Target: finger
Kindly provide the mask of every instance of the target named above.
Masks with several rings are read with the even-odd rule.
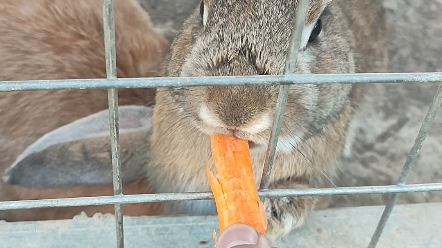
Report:
[[[272,248],[272,247],[267,240],[267,239],[262,236],[259,236],[258,243],[256,244],[242,245],[230,246],[233,248]]]
[[[253,248],[272,248],[268,242],[265,238],[258,234],[258,232],[253,228],[247,225],[243,224],[234,224],[225,229],[223,233],[219,236],[218,242],[216,246],[218,248],[234,248],[232,247],[241,248],[241,247],[248,248],[246,247]]]

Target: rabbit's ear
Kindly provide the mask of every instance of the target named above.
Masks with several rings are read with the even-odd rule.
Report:
[[[112,184],[113,178],[110,140],[109,117],[108,109],[73,122],[47,133],[27,148],[4,173],[4,181],[9,184],[16,185],[38,187],[66,187],[86,185],[101,185]],[[152,109],[144,106],[120,106],[119,111],[121,170],[122,182],[136,181],[144,176],[144,166],[148,159],[149,140],[151,132],[151,121]]]

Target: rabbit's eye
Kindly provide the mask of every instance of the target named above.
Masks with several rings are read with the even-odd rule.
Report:
[[[204,7],[205,9],[204,5],[205,5],[203,0],[202,2],[201,0],[200,9],[200,14],[202,19],[204,15]]]
[[[207,21],[207,9],[204,1],[201,1],[200,8],[200,15],[202,19],[203,25],[205,25]]]
[[[311,42],[315,41],[321,32],[322,30],[322,23],[321,19],[318,19],[318,20],[315,26],[312,31],[310,36],[308,42]]]

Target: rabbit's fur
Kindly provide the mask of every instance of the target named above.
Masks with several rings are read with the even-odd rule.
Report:
[[[42,145],[34,142],[47,133],[61,127],[54,132],[51,141],[61,145],[45,150],[49,156],[43,157],[22,157],[27,166],[19,167],[14,174],[6,175],[5,179],[9,184],[0,182],[0,200],[14,200],[90,196],[112,195],[109,132],[104,126],[108,125],[107,106],[107,89],[82,91],[78,90],[17,92],[0,92],[0,173],[10,166],[25,149],[32,144]],[[73,1],[59,0],[0,0],[0,80],[38,80],[61,79],[106,78],[102,12],[102,0],[77,0]],[[150,77],[157,76],[159,67],[169,47],[168,41],[154,30],[148,15],[135,0],[114,0],[115,14],[117,77]],[[144,160],[134,163],[123,163],[132,156],[134,149],[128,150],[128,142],[139,145],[137,149],[146,150],[150,123],[141,123],[142,119],[150,114],[149,106],[154,104],[155,89],[119,89],[119,105],[140,105],[120,109],[121,146],[123,166],[123,193],[128,194],[152,192],[144,180],[138,180],[143,173]],[[113,205],[70,208],[57,208],[11,211],[0,211],[0,218],[12,221],[71,218],[82,211],[90,215],[97,212],[113,213]],[[137,204],[124,206],[125,215],[146,215],[156,213],[158,205]],[[74,121],[98,112],[102,122],[76,123]],[[89,137],[78,139],[69,136],[73,131],[87,133]],[[138,133],[134,136],[130,130],[142,130],[144,136]],[[94,150],[94,154],[86,153],[89,148]]]
[[[158,88],[153,115],[153,127],[151,143],[151,161],[147,162],[148,179],[157,192],[198,192],[211,190],[204,170],[206,159],[211,157],[209,134],[232,133],[252,143],[251,155],[257,185],[261,178],[265,151],[269,136],[279,87],[275,86],[263,86]],[[163,72],[163,76],[229,76],[266,74],[277,75],[284,72],[296,0],[269,1],[265,0],[244,1],[226,0],[204,0],[204,8],[198,7],[185,23],[181,32],[173,43]],[[363,92],[362,86],[325,84],[327,85],[295,85],[291,86],[274,163],[270,188],[305,188],[331,185],[329,180],[336,171],[344,146],[351,147],[351,135],[347,135],[352,118]],[[388,35],[385,13],[380,0],[311,0],[295,73],[313,74],[326,73],[383,72],[387,68]],[[318,201],[316,197],[269,198],[264,201],[269,222],[267,234],[270,238],[280,237],[304,223],[310,211],[314,209]],[[165,210],[167,214],[200,214],[215,213],[214,201],[189,201],[168,203]],[[319,17],[322,21],[323,29],[316,41],[307,42]]]

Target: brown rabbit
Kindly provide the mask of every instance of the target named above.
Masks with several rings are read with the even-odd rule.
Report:
[[[0,200],[14,200],[109,195],[113,195],[112,180],[106,90],[0,92],[0,174],[13,163],[5,178],[6,183],[0,182]],[[102,14],[102,0],[77,0],[73,1],[59,0],[0,0],[0,80],[34,80],[100,78],[106,78]],[[154,30],[148,15],[135,0],[114,0],[115,12],[117,77],[151,77],[157,75],[159,66],[169,48],[168,41]],[[125,163],[135,153],[142,155],[147,145],[146,141],[150,135],[150,107],[154,102],[155,89],[119,89],[119,104],[128,106],[120,107],[121,149],[122,153],[124,193],[129,194],[152,192],[144,180],[139,180],[144,174],[145,157],[140,156],[138,162]],[[97,212],[113,213],[113,205],[84,207],[39,209],[12,211],[0,211],[0,219],[11,221],[71,218],[82,211],[90,215]],[[159,210],[156,204],[133,204],[124,206],[124,213],[128,215],[145,215],[154,214]],[[30,156],[41,150],[47,151],[48,157]],[[88,153],[86,149],[93,149],[95,154]],[[30,166],[15,166],[23,164]]]
[[[158,89],[154,108],[151,147],[151,161],[147,164],[148,178],[157,192],[201,192],[210,190],[205,171],[205,160],[211,156],[209,135],[216,133],[233,134],[249,141],[256,182],[260,181],[266,147],[268,143],[278,91],[278,86],[246,86],[206,87],[174,87]],[[185,23],[181,32],[173,43],[164,71],[164,76],[195,76],[279,75],[283,73],[297,1],[293,0],[270,1],[266,0],[242,1],[229,0],[225,1],[204,0]],[[305,188],[331,185],[325,176],[332,177],[338,165],[344,146],[352,142],[347,133],[354,112],[362,95],[361,87],[357,86],[324,84],[320,85],[295,85],[291,86],[271,179],[271,188]],[[385,72],[387,66],[388,32],[385,15],[381,0],[311,0],[302,39],[302,44],[295,73],[307,74],[330,73]],[[285,197],[264,200],[269,223],[267,233],[270,238],[281,237],[304,223],[318,201],[317,197]],[[202,214],[215,213],[214,201],[199,201],[173,202],[166,205],[165,214]]]

